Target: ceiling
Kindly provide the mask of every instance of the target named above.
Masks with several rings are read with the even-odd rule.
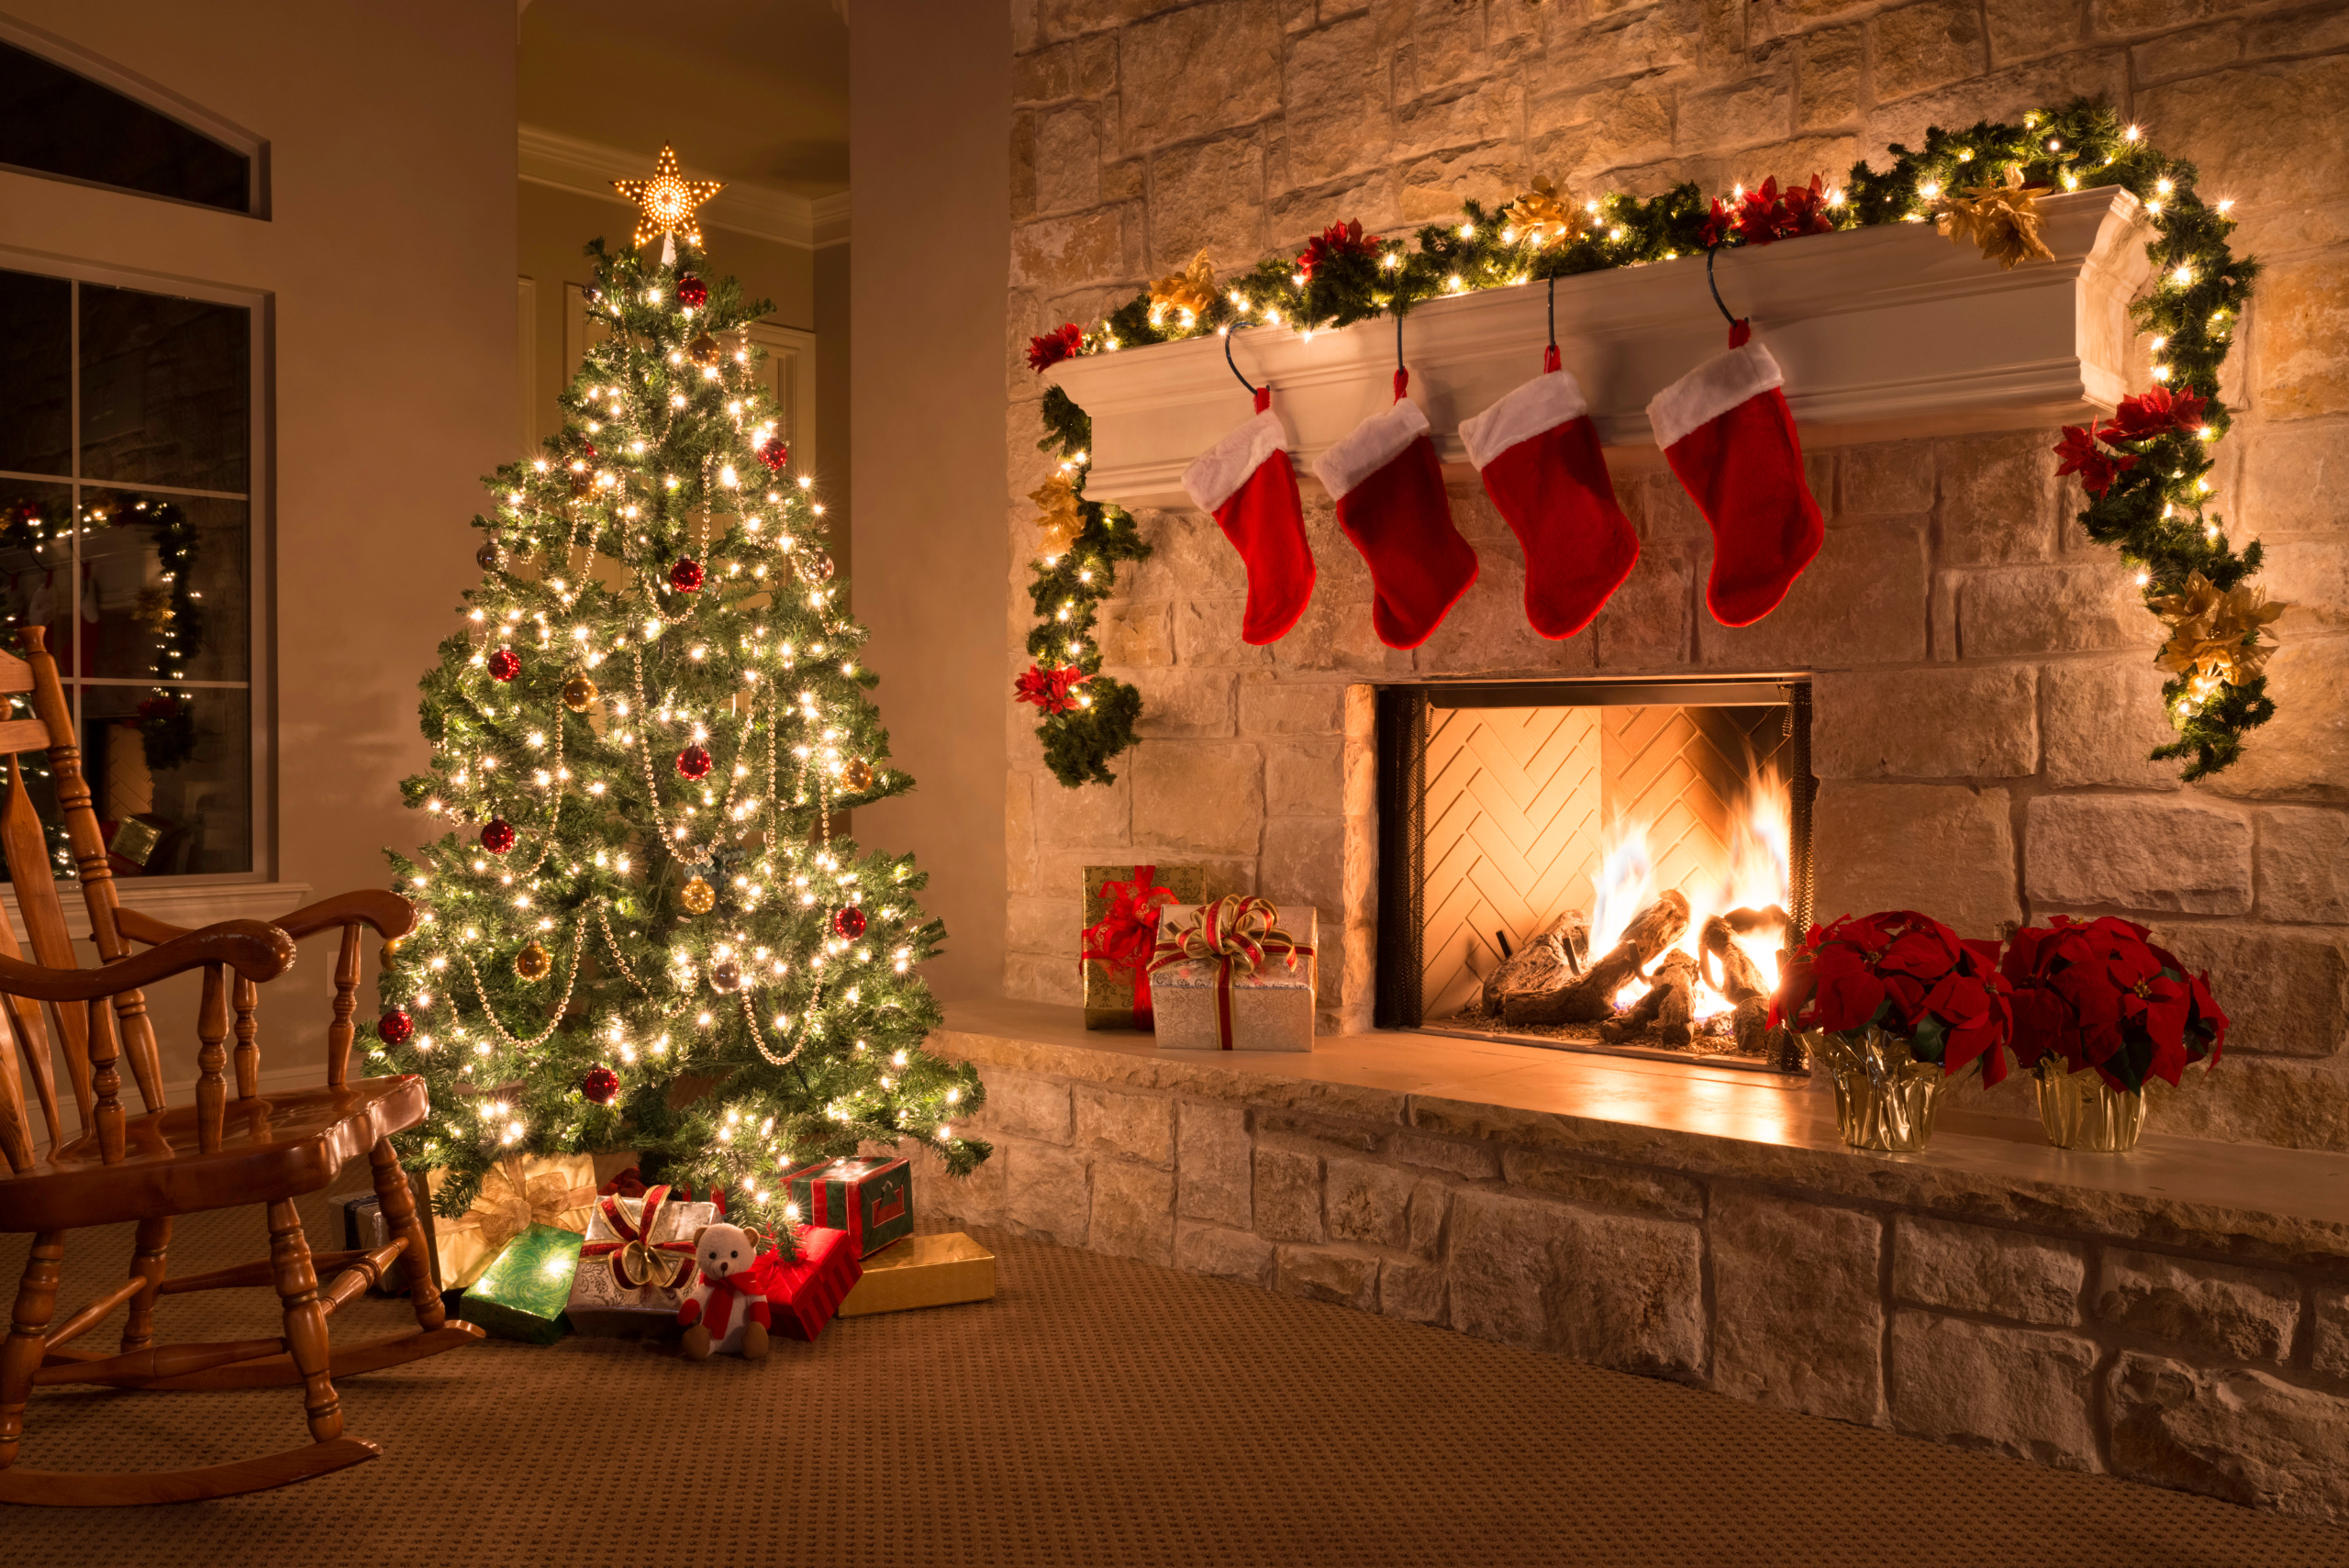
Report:
[[[642,0],[526,0],[520,19],[519,117],[521,124],[641,154],[647,166],[664,140],[674,145],[686,175],[754,183],[813,198],[845,191],[848,181],[848,31],[834,0],[704,0],[691,6],[648,5]]]

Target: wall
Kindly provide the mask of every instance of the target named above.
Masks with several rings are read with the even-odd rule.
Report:
[[[917,780],[915,795],[856,812],[857,835],[869,847],[913,852],[932,879],[922,902],[948,929],[946,954],[924,971],[935,990],[948,996],[996,995],[1003,965],[1003,728],[996,673],[1008,628],[1000,590],[1009,561],[995,496],[1003,471],[997,355],[1004,333],[1003,255],[1009,230],[1003,205],[1011,43],[1001,10],[960,0],[863,0],[852,9],[851,187],[853,197],[850,319],[857,353],[851,394],[856,551],[865,572],[854,605],[873,633],[866,662],[883,679],[875,696],[890,728],[896,762]]]
[[[446,0],[330,17],[284,0],[247,0],[228,21],[215,9],[138,0],[105,6],[23,0],[11,14],[243,127],[269,142],[273,217],[265,221],[0,171],[0,246],[269,294],[275,362],[273,392],[274,637],[256,656],[273,661],[276,684],[277,875],[326,893],[387,883],[381,848],[414,844],[419,829],[398,801],[397,781],[427,761],[415,719],[416,685],[473,569],[469,520],[483,500],[475,480],[511,455],[516,406],[514,20],[501,6]],[[264,1070],[321,1062],[329,960],[313,951],[271,1012]],[[192,1075],[193,1039],[166,1029],[167,1078]]]
[[[625,247],[633,229],[635,208],[629,204],[525,181],[518,184],[518,273],[535,281],[533,397],[540,439],[560,428],[562,417],[555,401],[576,368],[564,358],[564,284],[592,283],[592,265],[582,250],[587,241],[600,236],[615,250]],[[704,227],[705,246],[715,272],[740,279],[747,299],[770,299],[774,308],[764,319],[778,325],[817,330],[816,251],[709,225]],[[818,372],[824,373],[829,344],[818,349]],[[828,407],[819,412],[819,439]]]
[[[1815,670],[1820,911],[1922,906],[1976,935],[2054,913],[2124,912],[2151,922],[2191,963],[2210,965],[2238,1026],[2221,1068],[2154,1108],[2165,1129],[2297,1146],[2349,1150],[2349,722],[2337,695],[2349,670],[2349,555],[2333,492],[2349,460],[2349,319],[2339,284],[2349,233],[2328,196],[2349,172],[2349,6],[2253,4],[2206,24],[2199,0],[1746,4],[1732,0],[1224,0],[1140,9],[1108,0],[1018,0],[1009,321],[1003,346],[1015,630],[998,649],[998,710],[1010,714],[1006,989],[1013,997],[1074,1002],[1081,866],[1141,861],[1206,862],[1227,881],[1319,908],[1324,930],[1363,922],[1361,835],[1347,832],[1345,687],[1422,676]],[[1825,549],[1779,611],[1743,631],[1715,626],[1697,596],[1711,548],[1704,523],[1652,453],[1614,453],[1618,488],[1642,537],[1640,567],[1587,633],[1548,644],[1524,626],[1519,548],[1472,480],[1453,485],[1453,514],[1483,561],[1481,581],[1416,653],[1388,651],[1370,634],[1367,573],[1309,483],[1307,526],[1321,574],[1312,609],[1285,641],[1260,651],[1238,641],[1241,564],[1204,517],[1143,513],[1157,557],[1129,573],[1098,633],[1112,673],[1139,684],[1150,707],[1115,786],[1069,794],[1051,778],[1008,689],[1020,652],[1041,386],[1022,361],[1029,334],[1095,318],[1205,246],[1227,273],[1346,217],[1387,234],[1454,215],[1464,196],[1500,203],[1544,173],[1580,193],[1841,173],[1932,123],[1966,124],[2083,94],[2102,95],[2238,206],[2237,247],[2267,264],[2227,383],[2240,417],[2215,476],[2221,512],[2268,544],[2267,588],[2289,602],[2270,684],[2282,710],[2235,770],[2191,789],[2143,755],[2166,735],[2151,655],[2161,638],[2115,554],[2078,536],[2076,486],[2055,477],[2052,429],[1812,451],[1809,476],[1831,526]],[[1366,993],[1357,929],[1322,973],[1325,1013]],[[2027,1118],[2028,1099],[2009,1089],[1988,1108]]]

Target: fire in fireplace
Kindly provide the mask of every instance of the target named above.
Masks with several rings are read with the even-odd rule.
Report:
[[[1380,887],[1376,1020],[1380,1026],[1502,1038],[1540,1045],[1779,1071],[1802,1071],[1800,1045],[1765,1017],[1787,953],[1809,919],[1809,684],[1797,677],[1760,676],[1709,681],[1447,684],[1381,688],[1378,696]]]

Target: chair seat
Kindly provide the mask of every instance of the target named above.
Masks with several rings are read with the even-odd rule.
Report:
[[[0,1175],[0,1230],[19,1232],[70,1229],[258,1203],[318,1190],[330,1183],[346,1162],[365,1155],[380,1139],[420,1122],[428,1109],[427,1087],[421,1076],[404,1075],[228,1102],[220,1150],[199,1151],[198,1108],[191,1104],[126,1119],[126,1157],[113,1166],[103,1163],[97,1136],[90,1130],[57,1147],[27,1173]]]

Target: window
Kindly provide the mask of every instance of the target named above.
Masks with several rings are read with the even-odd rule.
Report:
[[[0,39],[0,163],[33,172],[247,214],[256,211],[253,150],[236,149],[117,89]]]
[[[118,877],[245,874],[256,870],[253,628],[254,311],[247,305],[153,293],[69,277],[0,270],[0,623],[44,627],[74,712],[85,771]]]

